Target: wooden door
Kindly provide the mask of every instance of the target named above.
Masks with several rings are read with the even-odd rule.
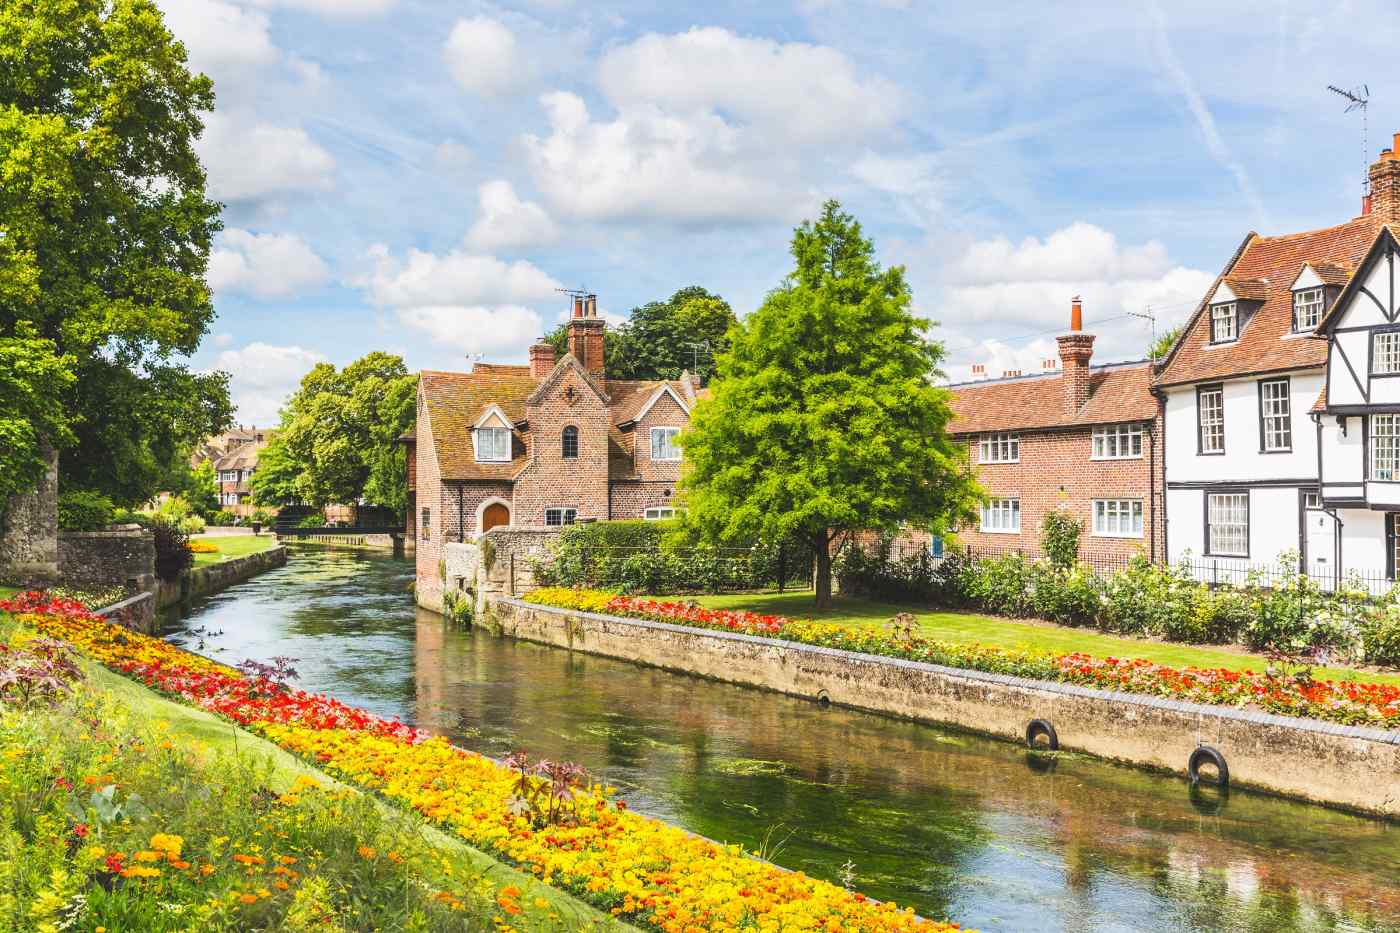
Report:
[[[508,526],[510,522],[510,513],[508,507],[500,503],[493,503],[486,508],[483,514],[482,531],[484,532],[498,526]]]

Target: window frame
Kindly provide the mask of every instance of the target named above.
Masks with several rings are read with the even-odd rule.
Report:
[[[650,459],[654,462],[680,462],[682,458],[682,451],[676,440],[681,432],[681,428],[673,426],[658,426],[650,428]],[[675,455],[671,457],[657,457],[657,441],[658,433],[670,432],[668,440],[665,445],[673,450]]]
[[[978,435],[978,464],[1010,464],[1019,463],[1020,437],[1019,432],[991,432]],[[1007,455],[1003,457],[995,455],[1003,452]]]
[[[1020,501],[1020,497],[999,496],[985,499],[981,505],[979,530],[983,533],[990,534],[1020,534],[1022,527]],[[1014,519],[1014,524],[1007,527],[990,527],[988,520],[990,516],[1004,511],[1008,519]]]
[[[510,428],[495,426],[481,426],[473,429],[473,441],[475,462],[484,463],[509,463],[513,458],[513,433]],[[505,434],[505,457],[483,457],[482,436],[486,432],[499,432]]]
[[[1224,394],[1224,383],[1211,383],[1196,386],[1197,456],[1220,456],[1226,453]],[[1203,397],[1214,393],[1219,393],[1219,428],[1220,444],[1218,449],[1207,449],[1204,444],[1206,424],[1204,418]]]
[[[1368,352],[1369,362],[1368,369],[1370,377],[1389,377],[1400,376],[1400,329],[1393,327],[1376,328],[1371,332]],[[1381,337],[1387,338],[1396,344],[1388,355],[1395,368],[1391,369],[1383,369],[1377,367],[1382,357],[1377,351]]]
[[[647,521],[662,521],[671,519],[675,517],[677,510],[674,506],[655,506],[644,508],[643,519]],[[671,514],[665,515],[657,514],[653,516],[653,513],[668,512]]]
[[[1320,285],[1303,289],[1299,289],[1293,292],[1293,307],[1292,332],[1296,334],[1310,331],[1316,328],[1322,318],[1326,304],[1325,287]],[[1303,325],[1300,320],[1300,305],[1307,303],[1311,306],[1311,302],[1307,301],[1307,296],[1316,296],[1316,312],[1315,319],[1311,324]]]
[[[1228,302],[1222,302],[1210,305],[1210,344],[1217,345],[1236,342],[1239,338],[1240,326],[1239,304],[1237,300]],[[1217,324],[1227,320],[1230,322],[1230,336],[1223,338],[1217,337]],[[1228,315],[1218,316],[1216,311],[1222,311],[1228,309]]]
[[[426,541],[431,540],[430,526],[431,528],[431,508],[426,506],[421,508],[420,521],[420,539]]]
[[[1096,426],[1091,433],[1091,460],[1096,461],[1127,460],[1141,460],[1145,454],[1143,440],[1145,432],[1141,422],[1125,422],[1114,424]],[[1114,441],[1115,446],[1121,446],[1125,435],[1129,453],[1108,453],[1110,438]],[[1131,452],[1135,442],[1137,453]]]
[[[1261,454],[1292,453],[1291,400],[1291,377],[1285,376],[1258,380],[1258,410],[1260,449]],[[1284,413],[1267,414],[1267,406],[1269,402],[1267,386],[1283,385],[1282,403]],[[1270,436],[1269,419],[1283,419],[1282,437],[1286,442],[1286,446],[1269,447]]]
[[[1145,535],[1145,509],[1143,499],[1127,497],[1125,498],[1096,498],[1091,501],[1091,537],[1126,539],[1142,539]],[[1101,530],[1099,521],[1100,517],[1100,506],[1105,506],[1103,518],[1108,519],[1108,505],[1112,505],[1116,508],[1114,518],[1120,522],[1126,517],[1130,530],[1126,532]],[[1135,531],[1131,530],[1135,519],[1137,527]],[[1121,508],[1127,506],[1126,511]]]
[[[1251,497],[1249,488],[1232,488],[1228,489],[1207,490],[1203,497],[1203,555],[1212,556],[1248,559],[1252,526],[1251,509]],[[1216,551],[1212,548],[1211,499],[1228,496],[1234,497],[1242,497],[1244,513],[1243,532],[1244,549],[1242,553]]]
[[[1369,452],[1366,467],[1366,482],[1400,482],[1400,413],[1375,413],[1369,416],[1367,431]],[[1390,456],[1390,477],[1379,477],[1377,466],[1382,445],[1378,442],[1382,438],[1386,438]],[[1383,419],[1390,424],[1389,431],[1383,435],[1377,428]]]
[[[545,527],[566,527],[577,523],[578,509],[574,507],[549,507],[545,509]],[[559,513],[559,521],[550,521],[551,513]]]
[[[568,460],[576,460],[579,456],[579,432],[577,427],[573,425],[566,425],[561,432],[561,459]],[[572,443],[572,453],[570,451],[571,441]]]

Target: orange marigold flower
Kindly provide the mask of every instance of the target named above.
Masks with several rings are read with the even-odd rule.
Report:
[[[257,902],[258,898],[257,895],[246,893],[239,897],[239,901],[244,904],[252,904]]]

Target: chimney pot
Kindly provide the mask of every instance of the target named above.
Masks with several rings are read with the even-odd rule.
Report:
[[[1369,166],[1367,195],[1363,200],[1363,214],[1374,214],[1380,223],[1400,223],[1400,149],[1393,147],[1382,151],[1378,160]],[[1400,147],[1400,132],[1395,137],[1395,144]]]
[[[1065,413],[1070,416],[1076,415],[1088,399],[1090,381],[1089,366],[1095,336],[1082,332],[1082,307],[1080,299],[1076,296],[1072,304],[1072,331],[1057,338],[1060,359],[1063,366],[1063,374],[1061,378]]]
[[[1083,327],[1082,314],[1082,304],[1080,296],[1074,296],[1072,300],[1071,319],[1071,330],[1075,332],[1082,331]]]
[[[597,312],[596,304],[597,300],[596,295],[589,295],[585,300],[585,315],[589,317],[597,317]]]

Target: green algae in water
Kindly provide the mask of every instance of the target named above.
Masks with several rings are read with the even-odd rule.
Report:
[[[786,762],[743,758],[728,758],[720,757],[712,760],[709,764],[709,769],[714,772],[736,776],[747,777],[784,776],[791,768]]]

